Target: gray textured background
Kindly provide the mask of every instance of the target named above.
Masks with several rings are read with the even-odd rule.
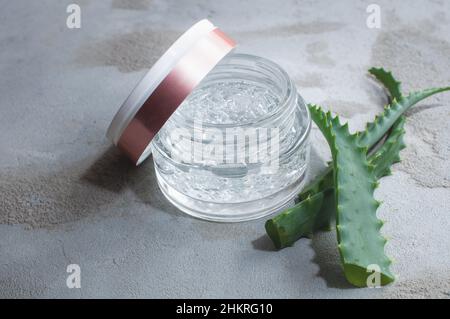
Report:
[[[171,206],[157,188],[151,160],[136,170],[112,147],[103,134],[117,109],[148,68],[177,35],[201,18],[209,18],[240,43],[239,51],[268,57],[283,66],[295,81],[306,101],[324,104],[350,121],[350,126],[356,130],[380,111],[385,100],[383,92],[367,75],[366,70],[373,65],[381,65],[391,69],[403,81],[405,90],[450,84],[450,3],[446,1],[377,1],[382,10],[382,29],[366,28],[366,6],[373,1],[199,1],[126,0],[98,1],[78,0],[82,10],[82,29],[66,29],[66,7],[71,1],[2,1],[0,8],[0,297],[356,297],[450,297],[450,160],[450,93],[423,102],[408,114],[406,142],[408,146],[402,153],[403,162],[395,166],[393,175],[383,179],[375,197],[385,202],[378,214],[388,222],[382,232],[391,238],[386,251],[397,261],[392,270],[398,275],[397,283],[382,289],[354,289],[343,280],[333,232],[319,234],[313,240],[303,239],[290,248],[275,253],[265,234],[262,220],[238,224],[216,224],[193,219]],[[311,175],[319,171],[329,157],[325,142],[315,128],[312,133],[313,151]],[[82,273],[82,289],[67,289],[66,284],[66,266],[71,263],[80,264]]]

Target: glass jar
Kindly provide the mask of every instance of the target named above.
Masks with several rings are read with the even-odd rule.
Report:
[[[241,54],[229,54],[209,73],[172,115],[152,141],[151,146],[158,184],[168,200],[181,210],[191,215],[208,220],[233,222],[254,219],[267,215],[281,208],[298,193],[303,183],[309,159],[309,136],[311,120],[306,106],[286,72],[273,62],[257,56]]]

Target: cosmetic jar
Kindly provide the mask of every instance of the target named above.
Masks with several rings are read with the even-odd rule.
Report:
[[[202,20],[182,36],[172,47],[177,49],[158,62],[169,56],[170,66],[161,67],[162,72],[156,81],[154,66],[147,75],[133,92],[116,115],[108,131],[108,136],[138,165],[152,153],[158,185],[165,197],[180,210],[196,217],[212,221],[235,222],[259,218],[275,212],[287,204],[301,190],[309,162],[309,137],[311,121],[307,107],[287,73],[275,63],[261,57],[233,52],[234,42],[206,20]],[[214,49],[207,48],[215,40]],[[197,31],[188,33],[197,26]],[[199,31],[199,25],[206,29]]]

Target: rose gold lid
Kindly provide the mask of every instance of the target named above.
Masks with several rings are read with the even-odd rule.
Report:
[[[107,131],[108,138],[117,146],[137,165],[147,158],[151,152],[150,144],[153,138],[177,108],[221,59],[229,53],[235,46],[235,42],[206,19],[198,22],[184,33],[163,55],[153,66],[130,94],[114,117]]]

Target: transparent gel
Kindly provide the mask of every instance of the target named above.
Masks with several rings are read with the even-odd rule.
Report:
[[[309,135],[311,120],[306,106],[289,77],[278,65],[266,59],[250,55],[238,54],[231,54],[220,62],[188,97],[166,123],[152,142],[152,150],[157,179],[162,192],[176,207],[189,214],[206,220],[235,222],[258,218],[273,213],[288,203],[302,187],[309,158]],[[233,148],[236,153],[231,161],[226,161],[226,155],[209,154],[204,149],[213,150],[226,144],[224,153]],[[256,131],[268,134],[257,134],[257,147],[249,144],[256,142],[244,133]],[[276,139],[278,147],[276,154],[270,152]],[[182,138],[173,132],[189,132]],[[228,141],[229,132],[234,132],[236,137]],[[204,146],[201,155],[195,145]],[[245,149],[245,154],[238,153]]]

